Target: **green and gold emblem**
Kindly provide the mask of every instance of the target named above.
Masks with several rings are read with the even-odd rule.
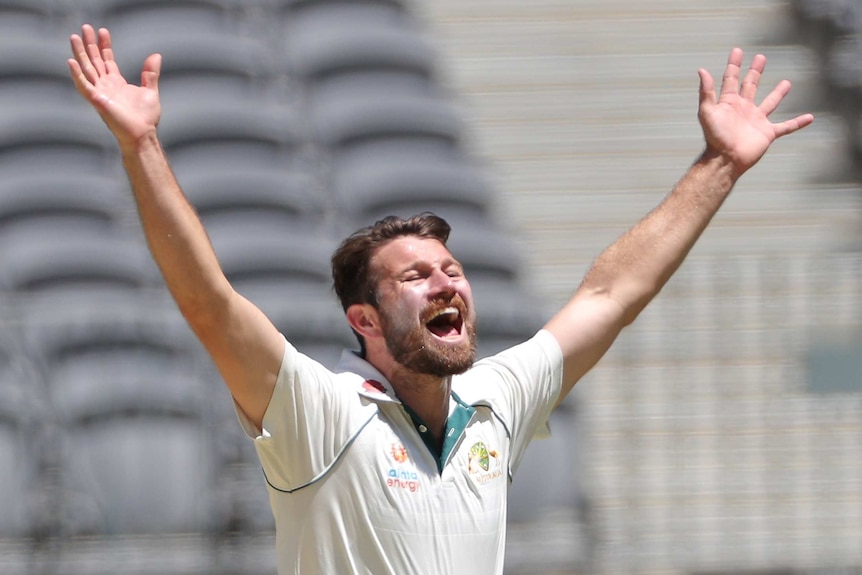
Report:
[[[485,471],[489,471],[489,453],[484,443],[482,442],[477,442],[470,448],[470,460],[474,462]]]

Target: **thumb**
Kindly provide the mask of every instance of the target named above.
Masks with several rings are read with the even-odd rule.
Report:
[[[141,86],[158,92],[158,80],[159,80],[162,58],[160,54],[154,53],[147,57],[143,65],[141,76]]]

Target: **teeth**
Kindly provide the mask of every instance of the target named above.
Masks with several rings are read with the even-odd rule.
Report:
[[[456,318],[459,313],[456,307],[450,307],[440,311],[437,315],[436,313],[435,318],[437,317],[441,317],[445,315],[454,315],[456,316]]]

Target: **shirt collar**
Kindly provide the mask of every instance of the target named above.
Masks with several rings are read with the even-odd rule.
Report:
[[[377,402],[389,402],[400,403],[390,382],[372,365],[360,356],[357,351],[345,349],[334,369],[335,373],[350,373],[358,376],[357,383],[357,391],[360,395]]]

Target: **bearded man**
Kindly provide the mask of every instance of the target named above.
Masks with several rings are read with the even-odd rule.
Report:
[[[760,159],[775,139],[811,124],[810,113],[777,124],[768,120],[790,88],[784,80],[759,104],[753,102],[766,58],[757,55],[740,83],[741,49],[731,51],[718,97],[711,74],[701,68],[699,117],[706,148],[660,205],[600,254],[569,302],[531,339],[475,363],[475,317],[472,292],[460,264],[447,248],[448,224],[430,213],[407,219],[387,218],[345,240],[332,258],[334,282],[349,324],[359,339],[360,351],[346,351],[334,372],[298,352],[257,308],[233,289],[222,271],[202,225],[173,176],[156,133],[160,112],[158,85],[161,57],[155,53],[144,61],[140,87],[127,82],[115,64],[109,31],[85,25],[71,40],[70,70],[78,91],[96,109],[118,141],[150,250],[181,312],[207,350],[232,393],[243,428],[252,437],[261,460],[276,522],[279,573],[498,574],[503,572],[507,487],[529,442],[573,386],[600,359],[623,328],[631,323],[674,273],[740,177]]]

